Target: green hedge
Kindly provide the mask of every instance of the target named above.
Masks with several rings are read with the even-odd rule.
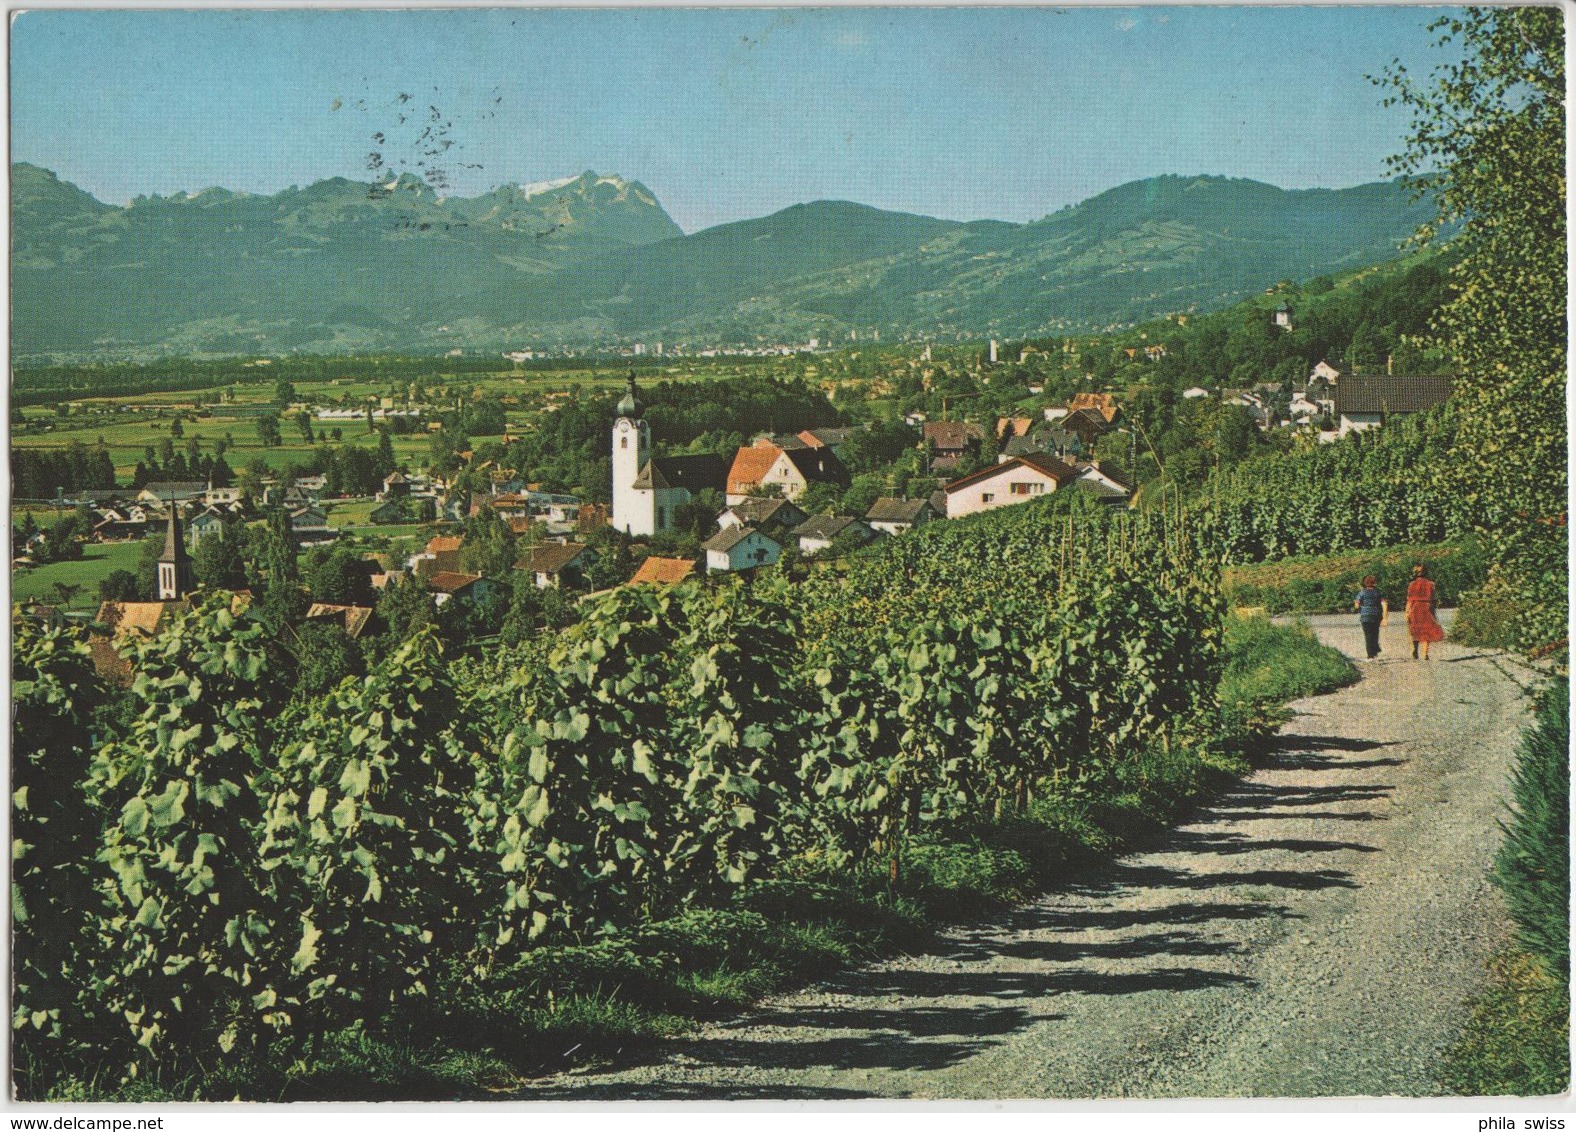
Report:
[[[1506,895],[1521,945],[1545,963],[1553,977],[1569,982],[1569,684],[1563,678],[1550,686],[1540,698],[1533,726],[1524,733],[1516,767],[1512,773],[1512,814],[1496,864],[1496,880]]]
[[[1421,561],[1427,566],[1441,606],[1456,606],[1465,592],[1483,585],[1487,569],[1481,549],[1474,541],[1432,545],[1404,545],[1377,550],[1353,551],[1323,556],[1301,556],[1272,563],[1228,568],[1224,573],[1224,594],[1229,605],[1262,609],[1269,613],[1350,613],[1352,601],[1366,575],[1375,574],[1393,611],[1402,612],[1413,565]]]

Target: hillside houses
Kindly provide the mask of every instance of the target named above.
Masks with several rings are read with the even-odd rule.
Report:
[[[313,603],[302,618],[309,623],[329,624],[340,628],[353,641],[380,630],[374,608],[362,605]]]
[[[672,585],[685,581],[694,576],[696,564],[693,560],[662,557],[653,555],[646,558],[627,584],[638,584]]]
[[[1441,404],[1450,396],[1454,379],[1448,375],[1356,374],[1344,375],[1335,389],[1334,412],[1338,422],[1335,436],[1343,437],[1354,431],[1362,431],[1380,426],[1391,417],[1422,412]]]
[[[922,427],[922,439],[930,456],[929,467],[931,471],[939,474],[951,471],[968,456],[978,456],[986,434],[983,426],[973,422],[939,421],[924,423]]]
[[[585,583],[585,571],[591,556],[589,548],[583,544],[573,543],[548,543],[533,549],[527,562],[522,565],[530,572],[537,588],[579,588]]]
[[[864,520],[871,530],[881,535],[899,535],[913,528],[941,517],[927,499],[909,500],[890,498],[878,498],[865,515]]]
[[[1038,452],[1018,457],[1013,457],[947,484],[943,490],[946,496],[946,517],[950,519],[1025,502],[1055,491],[1078,480],[1078,472],[1070,465],[1056,458]]]
[[[1113,424],[1120,410],[1112,394],[1106,393],[1079,392],[1068,402],[1067,410],[1069,415],[1087,410],[1097,412],[1107,425]]]
[[[797,500],[812,483],[826,483],[841,487],[848,486],[849,474],[831,447],[823,444],[784,448],[768,440],[759,440],[752,445],[738,449],[727,475],[726,497],[728,504],[736,504],[752,496],[773,492],[789,500]]]
[[[701,544],[705,553],[708,573],[732,572],[772,565],[780,558],[782,547],[779,542],[760,531],[747,527],[733,527],[719,532]]]
[[[801,554],[814,555],[832,548],[834,544],[858,545],[869,542],[876,537],[874,530],[860,520],[849,516],[819,515],[808,519],[790,532],[790,537],[797,541]]]
[[[476,604],[488,601],[499,593],[497,583],[483,576],[456,571],[437,571],[425,577],[427,588],[433,595],[434,604],[439,608],[452,601]]]
[[[802,523],[809,518],[808,514],[788,499],[780,497],[747,497],[731,505],[718,515],[717,522],[722,529],[747,526],[768,531],[785,531]]]
[[[1100,409],[1084,408],[1070,412],[1058,422],[1059,427],[1065,432],[1076,436],[1081,447],[1084,451],[1092,450],[1100,437],[1111,431],[1112,427],[1109,420]]]

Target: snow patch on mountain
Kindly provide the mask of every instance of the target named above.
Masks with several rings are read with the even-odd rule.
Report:
[[[554,180],[530,183],[521,185],[521,189],[527,199],[548,192],[567,186],[578,180],[579,176],[570,176]]]

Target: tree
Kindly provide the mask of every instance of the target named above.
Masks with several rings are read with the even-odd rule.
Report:
[[[1460,225],[1452,246],[1461,256],[1449,270],[1455,293],[1435,317],[1431,336],[1460,366],[1453,393],[1461,421],[1455,444],[1468,457],[1440,462],[1438,488],[1459,494],[1486,541],[1506,603],[1515,606],[1518,634],[1526,647],[1555,647],[1567,638],[1566,496],[1568,479],[1565,418],[1567,262],[1563,12],[1557,7],[1473,8],[1433,21],[1439,45],[1459,52],[1457,60],[1434,67],[1427,84],[1416,83],[1398,59],[1376,81],[1390,91],[1385,104],[1401,104],[1413,114],[1405,151],[1390,160],[1392,171],[1409,178],[1439,206],[1436,220],[1419,234],[1431,240],[1447,225]],[[1485,480],[1480,470],[1490,465],[1501,473]]]
[[[395,644],[405,641],[425,627],[436,623],[432,598],[424,583],[418,579],[408,577],[402,580],[391,580],[380,595],[376,610],[379,620],[386,626],[384,638]]]
[[[1245,407],[1237,405],[1222,406],[1215,422],[1214,437],[1215,451],[1222,463],[1229,466],[1240,461],[1252,452],[1257,438],[1257,429],[1253,418]]]
[[[258,582],[263,588],[263,600],[256,605],[259,615],[276,632],[283,626],[294,622],[301,612],[303,603],[296,549],[288,515],[281,509],[275,508],[269,512],[266,527],[257,534],[257,544],[251,557]]]
[[[308,573],[308,585],[314,601],[331,604],[360,604],[367,598],[368,579],[356,552],[345,546],[336,546]]]
[[[292,383],[286,378],[282,376],[275,381],[274,402],[281,408],[286,408],[296,401],[296,394]]]
[[[316,437],[312,428],[310,414],[304,411],[298,413],[296,419],[304,442],[309,445],[316,443]]]
[[[245,556],[247,540],[244,525],[237,520],[223,523],[218,532],[199,539],[192,553],[193,572],[198,582],[208,589],[236,589],[244,586],[246,578],[246,563]]]
[[[375,469],[377,478],[381,480],[394,472],[397,466],[390,433],[388,427],[382,427],[379,432]]]
[[[84,529],[85,521],[77,512],[62,517],[49,527],[45,533],[45,541],[37,556],[43,562],[75,561],[82,558],[83,550],[79,538],[86,533]]]
[[[854,431],[848,440],[845,450],[845,461],[850,470],[856,473],[874,471],[898,459],[906,450],[914,448],[919,441],[915,431],[901,421],[875,423],[867,428]]]
[[[214,487],[225,487],[232,486],[234,482],[234,474],[228,463],[224,460],[221,447],[222,441],[216,447],[216,453],[209,471],[209,480]]]
[[[260,442],[265,447],[273,447],[280,445],[281,437],[279,419],[276,415],[268,414],[259,418],[256,426]]]
[[[509,605],[500,630],[500,642],[505,645],[515,645],[534,636],[542,623],[542,590],[537,587],[530,576],[522,573],[513,583]]]
[[[297,700],[316,698],[336,686],[347,677],[365,675],[365,662],[360,652],[341,626],[326,622],[310,621],[298,627],[295,633],[295,656],[297,664],[297,677],[293,694]]]
[[[516,560],[516,540],[508,523],[497,516],[490,507],[484,505],[475,517],[468,520],[461,557],[466,568],[478,574],[501,579],[508,575]]]
[[[178,439],[184,437],[184,429],[181,417],[177,416],[172,421],[170,427],[170,435]]]
[[[835,484],[823,481],[809,483],[796,503],[804,512],[812,515],[837,513],[843,493]]]

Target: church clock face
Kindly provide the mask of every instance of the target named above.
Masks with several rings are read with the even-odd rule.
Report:
[[[621,432],[627,432],[630,428],[630,422],[626,419],[619,421],[618,427]]]

